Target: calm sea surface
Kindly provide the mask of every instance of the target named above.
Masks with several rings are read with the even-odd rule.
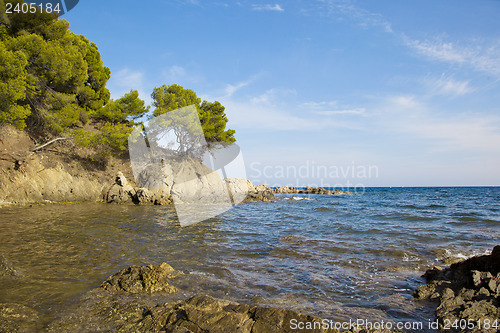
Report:
[[[385,320],[426,322],[433,318],[432,307],[426,302],[413,301],[412,291],[424,282],[421,276],[428,266],[459,258],[488,253],[500,240],[500,187],[486,188],[372,188],[361,194],[332,196],[312,195],[280,195],[275,203],[244,203],[219,217],[181,229],[172,207],[148,207],[98,204],[58,205],[26,207],[8,207],[0,209],[0,253],[19,274],[15,277],[0,277],[0,303],[11,302],[24,304],[39,310],[48,321],[89,290],[96,287],[110,275],[129,265],[157,264],[164,261],[187,274],[173,284],[182,289],[179,299],[199,292],[238,302],[285,307],[339,321],[362,319],[376,321]]]

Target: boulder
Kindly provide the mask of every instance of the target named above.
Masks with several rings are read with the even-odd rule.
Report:
[[[267,185],[261,185],[253,186],[253,185],[248,189],[253,189],[253,191],[249,191],[245,200],[248,201],[262,201],[267,202],[272,200],[275,199],[274,193],[272,188]]]
[[[132,186],[128,182],[122,172],[118,172],[116,177],[115,182],[109,189],[106,194],[106,199],[105,197],[107,203],[122,203],[133,202],[136,196],[136,192]]]
[[[165,262],[157,266],[150,265],[146,266],[130,266],[109,277],[106,281],[102,283],[101,288],[108,291],[121,291],[130,293],[149,292],[147,293],[159,292],[172,293],[177,292],[177,288],[168,284],[169,280],[174,278],[183,273],[175,270]]]
[[[172,198],[170,194],[166,192],[159,190],[150,190],[146,188],[140,188],[136,190],[136,194],[135,199],[137,204],[142,205],[152,204],[157,205],[167,205],[172,203]]]

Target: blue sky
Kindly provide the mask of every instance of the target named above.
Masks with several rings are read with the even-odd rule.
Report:
[[[367,0],[227,1],[222,0],[104,1],[85,0],[63,17],[69,21],[73,32],[84,35],[98,45],[104,62],[113,72],[108,86],[114,99],[136,88],[147,102],[154,86],[177,83],[194,90],[203,99],[220,101],[226,108],[230,127],[236,130],[236,138],[243,151],[248,177],[255,182],[273,185],[382,186],[500,185],[500,4],[498,0],[380,1]]]

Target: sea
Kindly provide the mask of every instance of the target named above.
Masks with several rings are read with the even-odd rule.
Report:
[[[431,266],[441,266],[476,255],[488,254],[494,246],[500,244],[500,187],[429,187],[425,188],[367,188],[358,193],[338,195],[281,194],[272,202],[253,202],[241,204],[219,216],[187,227],[181,227],[173,207],[160,206],[113,205],[93,203],[21,206],[0,208],[0,258],[16,271],[16,276],[0,276],[0,303],[20,303],[36,309],[49,322],[90,290],[99,286],[107,277],[128,266],[167,263],[186,274],[171,283],[181,290],[175,297],[182,299],[199,293],[231,301],[292,309],[340,323],[354,321],[403,323],[408,326],[422,324],[422,331],[433,331],[427,325],[433,321],[435,304],[428,301],[415,301],[412,295],[417,286],[425,283],[422,274]]]

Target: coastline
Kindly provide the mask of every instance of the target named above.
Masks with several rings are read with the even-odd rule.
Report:
[[[82,332],[102,331],[123,332],[248,332],[258,333],[277,332],[411,332],[420,330],[400,328],[398,323],[384,322],[364,322],[357,320],[341,323],[279,307],[271,307],[232,302],[203,294],[187,296],[176,287],[178,277],[186,274],[165,263],[157,265],[131,266],[123,269],[109,277],[98,287],[87,292],[56,318],[42,327],[37,320],[39,315],[37,311],[22,304],[0,303],[0,332],[32,331],[61,332],[77,331]],[[414,296],[423,301],[430,298],[439,301],[436,310],[436,320],[431,322],[434,329],[449,332],[497,332],[499,314],[498,299],[500,295],[500,244],[493,249],[491,254],[469,258],[445,268],[431,268],[424,274],[429,284],[416,289]],[[4,258],[0,258],[0,276],[16,276],[16,271]],[[469,325],[463,329],[452,324],[464,320]]]

